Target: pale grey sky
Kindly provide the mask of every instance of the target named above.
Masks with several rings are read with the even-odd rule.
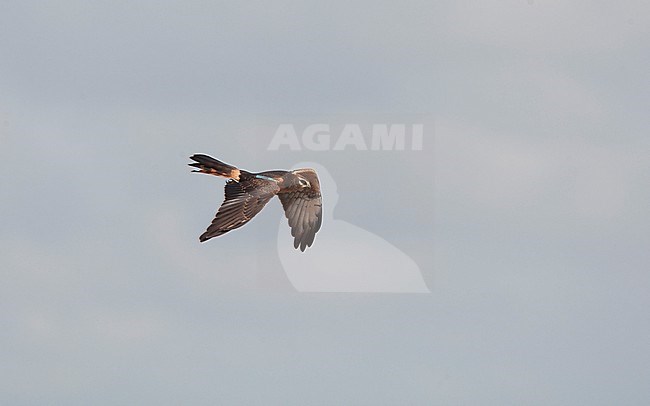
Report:
[[[0,276],[0,403],[13,405],[222,404],[635,405],[650,403],[649,231],[650,131],[650,6],[640,0],[615,3],[573,1],[313,2],[218,2],[164,1],[17,1],[0,3]],[[293,291],[277,256],[276,241],[282,206],[275,200],[248,226],[202,245],[197,241],[222,200],[223,180],[189,173],[188,156],[199,151],[251,170],[289,168],[301,161],[318,162],[335,178],[339,197],[333,216],[384,238],[416,261],[432,294],[303,294]],[[281,123],[412,122],[420,119],[428,123],[423,151],[267,151],[274,127]]]

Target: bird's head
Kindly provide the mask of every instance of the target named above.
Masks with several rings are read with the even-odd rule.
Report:
[[[308,168],[302,168],[293,170],[287,173],[285,187],[295,190],[302,190],[304,191],[311,190],[318,194],[319,190],[319,182],[317,177],[315,173],[312,169]]]

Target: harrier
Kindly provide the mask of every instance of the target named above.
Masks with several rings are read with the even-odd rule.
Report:
[[[308,168],[289,171],[277,170],[254,173],[240,169],[203,154],[196,154],[190,157],[194,162],[188,165],[199,169],[191,171],[229,178],[225,186],[225,199],[211,224],[198,239],[203,242],[226,233],[242,226],[251,220],[266,204],[276,194],[282,203],[294,240],[294,247],[302,251],[311,246],[322,222],[322,203],[319,180],[315,171]]]

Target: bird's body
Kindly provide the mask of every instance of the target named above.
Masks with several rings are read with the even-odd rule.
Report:
[[[290,171],[280,170],[267,171],[256,173],[249,172],[224,163],[206,155],[196,154],[189,158],[196,162],[188,164],[198,169],[194,171],[228,178],[225,188],[225,199],[211,224],[200,237],[201,242],[243,226],[257,214],[273,196],[277,195],[281,201],[294,239],[294,247],[304,251],[306,247],[311,246],[322,221],[322,201],[318,177],[314,169],[298,169]]]

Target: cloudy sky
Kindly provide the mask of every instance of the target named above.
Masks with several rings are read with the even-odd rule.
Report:
[[[523,1],[363,2],[55,1],[1,1],[0,7],[0,402],[9,405],[222,404],[451,404],[486,405],[647,404],[650,400],[649,232],[650,182],[650,6],[645,2]],[[378,236],[415,261],[430,294],[300,293],[292,286],[277,254],[277,240],[283,210],[275,200],[247,227],[202,245],[197,238],[208,224],[223,196],[222,180],[188,173],[188,156],[201,151],[250,170],[289,168],[299,162],[314,162],[327,169],[336,183],[336,204],[327,215]],[[274,129],[281,123],[330,123],[334,140],[343,123],[426,123],[422,151],[268,150]],[[358,263],[350,251],[319,252],[334,265]],[[341,244],[353,244],[352,237],[341,236]],[[378,259],[366,254],[369,265]]]

